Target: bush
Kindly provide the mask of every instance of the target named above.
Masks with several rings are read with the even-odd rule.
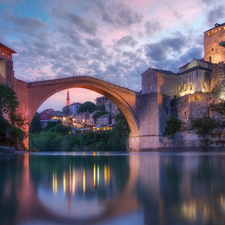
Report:
[[[178,132],[180,130],[182,122],[179,120],[175,118],[171,117],[169,117],[169,119],[167,121],[167,126],[166,124],[164,135],[175,135],[177,131]]]

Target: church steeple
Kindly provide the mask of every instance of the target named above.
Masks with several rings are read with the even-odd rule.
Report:
[[[67,102],[67,106],[71,105],[70,104],[69,91],[68,89],[67,92],[67,100],[66,98]]]

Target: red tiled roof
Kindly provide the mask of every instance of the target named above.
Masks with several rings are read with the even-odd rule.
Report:
[[[181,69],[189,65],[190,63],[190,62],[181,67],[178,69]]]

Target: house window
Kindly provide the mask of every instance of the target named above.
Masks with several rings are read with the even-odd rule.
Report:
[[[12,58],[11,57],[11,55],[9,51],[8,53],[8,59]]]
[[[206,82],[204,82],[203,85],[204,89],[206,89]]]
[[[148,84],[148,90],[151,90],[152,89],[152,85],[150,84]]]
[[[2,56],[5,56],[5,51],[6,50],[2,49]]]
[[[190,90],[192,90],[192,83],[190,83]]]
[[[210,33],[208,33],[208,36],[210,36]]]
[[[185,83],[184,87],[184,91],[187,91],[187,85]]]
[[[219,28],[219,33],[221,30],[221,28]]]
[[[217,33],[217,30],[215,30],[215,33]]]
[[[212,35],[214,32],[215,31],[212,31]]]
[[[183,91],[182,90],[182,86],[179,86],[179,92]]]

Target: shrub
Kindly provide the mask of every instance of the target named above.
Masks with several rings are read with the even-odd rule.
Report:
[[[164,135],[175,135],[177,131],[178,132],[180,130],[182,122],[179,120],[175,118],[171,117],[169,117],[169,119],[167,121],[167,126],[166,124]]]

